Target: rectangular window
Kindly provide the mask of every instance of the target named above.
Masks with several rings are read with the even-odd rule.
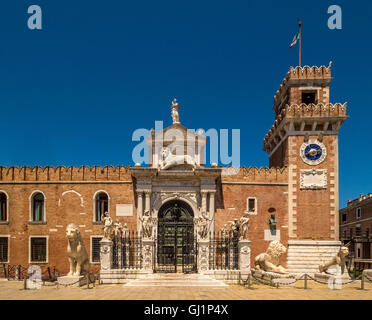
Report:
[[[0,262],[8,262],[8,244],[9,238],[7,237],[0,237]]]
[[[31,243],[31,262],[47,262],[47,238],[43,237],[34,237],[30,239]]]
[[[347,213],[343,213],[342,216],[342,222],[344,222],[344,224],[347,220]]]
[[[361,218],[361,208],[360,207],[356,209],[356,218],[359,219]]]
[[[92,237],[91,240],[91,262],[93,263],[100,262],[100,242],[102,239],[102,237]]]
[[[247,198],[247,209],[249,213],[256,213],[257,211],[257,205],[256,201],[257,202],[256,198]]]
[[[355,230],[355,235],[357,236],[361,236],[361,227],[356,227]]]
[[[306,92],[302,92],[302,103],[307,104],[316,104],[316,91],[308,92],[304,91]]]

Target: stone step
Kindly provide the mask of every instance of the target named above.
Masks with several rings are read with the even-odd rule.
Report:
[[[213,279],[207,276],[195,274],[191,275],[177,274],[152,274],[145,278],[133,280],[125,284],[124,286],[129,287],[152,287],[150,286],[159,287],[227,287],[228,285],[221,281]]]

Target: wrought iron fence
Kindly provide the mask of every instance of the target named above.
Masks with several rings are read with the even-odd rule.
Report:
[[[238,235],[232,232],[225,234],[218,232],[213,234],[210,238],[209,251],[209,270],[238,270],[239,268]]]
[[[113,244],[112,269],[142,269],[142,238],[140,233],[136,232],[136,233],[132,232],[126,236],[118,235],[113,238]]]

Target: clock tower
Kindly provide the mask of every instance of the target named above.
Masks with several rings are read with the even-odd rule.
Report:
[[[339,197],[338,190],[339,186],[338,171],[338,131],[346,118],[346,104],[330,103],[331,62],[328,67],[291,67],[274,98],[275,123],[264,138],[264,149],[269,155],[270,167],[288,167],[288,268],[296,272],[305,271],[307,266],[293,265],[291,261],[307,260],[311,251],[322,252],[326,255],[336,251],[339,246],[338,221]],[[313,261],[312,268],[316,268],[319,261]]]

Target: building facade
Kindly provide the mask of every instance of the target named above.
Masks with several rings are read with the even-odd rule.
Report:
[[[173,102],[172,111],[173,124],[159,133],[152,132],[146,142],[149,148],[150,163],[148,167],[135,166],[75,167],[0,167],[0,243],[1,263],[24,266],[29,264],[52,265],[63,271],[68,271],[65,230],[68,224],[73,223],[79,228],[92,263],[99,269],[100,254],[99,245],[103,232],[102,214],[108,210],[114,220],[127,225],[130,231],[142,231],[143,217],[148,215],[155,220],[154,229],[155,245],[159,251],[163,244],[158,241],[171,226],[166,220],[167,210],[175,206],[184,208],[184,221],[172,222],[172,232],[177,232],[181,226],[195,234],[196,242],[201,240],[195,229],[195,221],[204,215],[209,222],[208,227],[209,237],[229,226],[234,219],[240,219],[245,211],[249,214],[249,239],[251,243],[251,264],[256,255],[265,251],[270,241],[279,239],[288,249],[281,262],[292,272],[316,272],[320,260],[330,258],[339,249],[338,190],[338,131],[346,118],[346,104],[330,104],[329,99],[329,87],[331,79],[331,64],[327,67],[291,67],[274,98],[275,121],[264,139],[264,150],[269,154],[270,168],[219,168],[214,164],[207,168],[203,165],[205,138],[201,132],[191,134],[179,121],[179,105]],[[181,163],[172,154],[171,143],[174,130],[181,136],[181,145],[186,146]],[[176,252],[180,245],[176,236],[173,240]],[[178,263],[176,254],[173,263]]]
[[[359,198],[354,200],[349,200],[346,207],[340,210],[339,214],[340,226],[340,238],[345,244],[350,242],[349,249],[352,256],[356,259],[371,259],[372,239],[372,192],[367,195],[361,194]]]

